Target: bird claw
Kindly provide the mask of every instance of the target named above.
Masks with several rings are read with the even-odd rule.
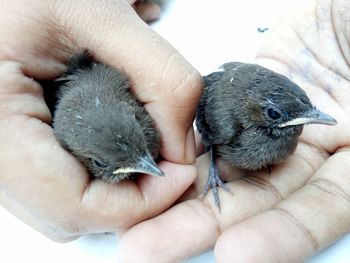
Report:
[[[215,165],[211,165],[209,172],[208,180],[206,184],[205,189],[203,193],[203,197],[205,197],[210,189],[212,189],[215,202],[215,203],[218,208],[220,212],[221,210],[220,200],[219,196],[218,187],[220,187],[226,191],[227,192],[231,193],[231,192],[228,186],[224,183],[220,177],[220,172],[217,166]]]

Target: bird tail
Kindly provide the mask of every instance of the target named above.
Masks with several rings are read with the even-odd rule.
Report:
[[[63,87],[69,80],[72,75],[76,74],[78,70],[92,68],[93,63],[95,62],[93,57],[86,49],[84,51],[73,56],[70,61],[66,70],[62,76],[54,80],[42,80],[38,82],[43,86],[44,93],[44,97],[47,104],[49,108],[51,113],[54,114],[57,102],[60,96],[60,87]]]
[[[94,61],[94,59],[92,55],[87,51],[89,50],[85,50],[81,53],[79,53],[73,56],[70,61],[67,69],[65,73],[66,76],[72,75],[76,74],[77,70],[91,68]]]

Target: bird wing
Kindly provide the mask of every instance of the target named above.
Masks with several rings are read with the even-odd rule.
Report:
[[[202,137],[202,139],[205,145],[210,146],[211,143],[210,142],[209,138],[207,138],[207,132],[209,129],[209,127],[207,123],[206,124],[205,114],[205,110],[207,99],[207,92],[205,88],[200,99],[200,101],[197,107],[196,113],[196,117],[195,122],[197,128]]]
[[[196,119],[196,126],[198,130],[202,135],[203,138],[202,138],[205,143],[210,139],[205,137],[210,128],[206,122],[205,113],[205,108],[206,108],[208,92],[207,87],[209,87],[214,83],[219,80],[220,80],[224,72],[214,72],[206,76],[203,76],[204,86],[204,90],[200,99],[199,105],[197,106]]]
[[[62,76],[54,80],[43,80],[39,81],[39,82],[43,88],[45,101],[49,108],[51,113],[54,114],[57,102],[61,94],[60,90],[64,88],[68,88],[70,87],[65,85],[71,80],[72,76],[77,73],[77,71],[84,69],[91,68],[94,61],[92,56],[85,50],[84,52],[74,55],[71,59],[68,65],[66,70]]]
[[[198,130],[201,134],[203,140],[206,145],[228,143],[236,133],[235,126],[235,119],[232,112],[229,108],[231,101],[227,98],[225,93],[222,93],[222,81],[225,72],[215,72],[203,78],[204,79],[205,85],[204,91],[197,109],[196,120],[196,125]]]

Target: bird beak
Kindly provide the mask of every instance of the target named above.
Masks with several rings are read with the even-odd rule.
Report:
[[[113,174],[127,173],[142,173],[149,174],[155,176],[164,176],[165,174],[157,165],[152,158],[148,156],[143,156],[145,157],[140,157],[139,161],[133,166],[127,167],[122,167],[114,171],[113,170]]]
[[[288,121],[284,123],[278,125],[278,127],[283,128],[283,127],[299,125],[310,124],[318,124],[333,125],[337,124],[337,122],[334,118],[329,115],[322,112],[316,109],[313,109],[304,115]]]

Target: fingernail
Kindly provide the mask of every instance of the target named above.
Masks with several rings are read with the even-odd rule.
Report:
[[[191,126],[191,127],[188,131],[185,144],[185,162],[188,164],[192,164],[195,162],[196,154],[194,131],[193,126]]]
[[[153,3],[146,3],[141,5],[140,4],[137,8],[137,11],[140,17],[145,21],[150,22],[159,19],[160,14],[161,10],[159,6],[157,4]]]

